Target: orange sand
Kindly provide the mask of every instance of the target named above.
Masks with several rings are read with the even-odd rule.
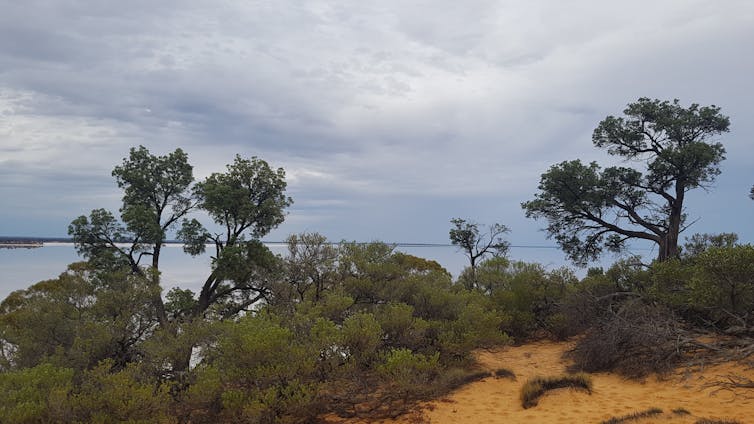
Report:
[[[681,370],[662,381],[650,376],[644,383],[627,380],[610,373],[592,374],[594,389],[592,395],[571,389],[561,389],[549,392],[540,399],[538,406],[525,410],[520,406],[519,389],[527,379],[534,376],[558,375],[564,373],[566,365],[561,358],[563,352],[570,346],[566,343],[537,343],[491,352],[483,351],[478,354],[479,363],[491,372],[504,367],[511,370],[517,375],[517,380],[491,377],[465,386],[442,399],[423,404],[421,408],[395,420],[381,421],[385,423],[423,423],[446,424],[471,423],[599,423],[612,417],[618,417],[652,408],[661,408],[665,413],[656,417],[628,421],[628,423],[693,423],[700,418],[737,420],[742,423],[754,423],[754,400],[748,398],[754,395],[754,390],[739,389],[736,393],[705,388],[705,384],[729,374],[744,375],[754,380],[754,372],[736,363],[718,365],[699,370]],[[683,416],[670,412],[681,407],[692,414]]]

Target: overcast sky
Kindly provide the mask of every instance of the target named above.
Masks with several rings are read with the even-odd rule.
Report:
[[[0,235],[65,236],[69,221],[99,206],[117,210],[120,194],[109,172],[128,154],[128,148],[142,144],[160,156],[180,147],[187,152],[198,180],[224,168],[236,154],[260,157],[286,170],[293,203],[285,224],[266,238],[277,241],[294,232],[317,231],[333,239],[445,243],[451,217],[508,224],[512,244],[553,245],[540,230],[544,223],[525,219],[519,203],[533,198],[541,173],[554,163],[575,158],[608,162],[607,154],[592,147],[591,132],[604,116],[618,114],[636,98],[680,99],[682,103],[717,104],[731,119],[731,132],[720,138],[728,152],[715,188],[692,193],[687,204],[690,217],[700,219],[688,232],[737,232],[745,242],[754,241],[754,202],[747,197],[754,180],[752,143],[754,134],[754,3],[749,0],[603,1],[322,1],[174,0],[148,1],[0,0]]]

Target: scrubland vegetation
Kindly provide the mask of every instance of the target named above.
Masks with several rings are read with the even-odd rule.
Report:
[[[676,241],[683,224],[682,192],[713,180],[724,149],[692,138],[727,131],[727,121],[714,107],[681,109],[676,103],[642,100],[626,112],[659,116],[645,147],[632,134],[647,132],[645,121],[607,119],[596,131],[595,145],[611,149],[635,157],[645,152],[654,155],[646,177],[624,168],[606,170],[565,162],[544,174],[538,198],[523,205],[530,216],[548,219],[548,231],[577,264],[600,253],[602,248],[619,249],[632,234],[655,242],[662,249],[656,261],[643,265],[637,257],[620,260],[607,270],[591,268],[581,280],[568,268],[548,269],[539,264],[515,261],[507,257],[506,226],[494,223],[485,234],[476,223],[456,218],[449,237],[470,260],[470,266],[455,280],[438,263],[396,251],[387,243],[332,243],[316,232],[289,236],[287,255],[275,256],[258,240],[282,222],[292,199],[285,197],[285,173],[256,158],[237,158],[226,170],[194,184],[187,156],[179,149],[167,156],[154,156],[141,146],[112,171],[124,193],[120,217],[101,208],[74,220],[68,230],[85,261],[73,264],[59,277],[10,294],[0,307],[0,421],[17,423],[60,422],[270,423],[277,422],[310,422],[327,413],[345,417],[389,417],[402,413],[418,400],[434,397],[469,382],[494,375],[474,368],[472,350],[547,337],[561,340],[578,335],[571,357],[576,371],[615,371],[634,378],[668,371],[698,354],[739,355],[754,353],[754,342],[748,338],[754,321],[754,247],[738,243],[734,234],[692,236],[682,248]],[[171,229],[186,243],[186,253],[196,255],[213,248],[213,263],[200,293],[175,288],[163,294],[159,254]],[[592,388],[587,374],[527,382],[521,400],[527,408],[546,390],[561,387]],[[673,207],[653,206],[646,196],[678,188],[665,198]],[[622,228],[601,220],[611,207],[619,210],[609,219],[626,221]],[[671,117],[679,125],[700,131],[672,132]],[[495,376],[516,379],[512,371],[499,369]],[[700,341],[700,334],[720,335],[714,342]],[[202,214],[213,222],[204,224],[190,214]],[[643,233],[626,228],[632,225],[644,227]],[[572,184],[568,193],[558,182]]]

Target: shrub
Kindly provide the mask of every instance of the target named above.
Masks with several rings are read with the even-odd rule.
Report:
[[[510,379],[515,381],[516,380],[516,376],[514,372],[506,368],[499,368],[501,369],[497,369],[494,373],[495,377],[500,378],[505,378]]]
[[[359,366],[365,368],[376,358],[379,348],[382,342],[383,333],[380,325],[372,314],[364,313],[359,313],[345,319],[342,329],[343,344],[348,350],[350,358]]]
[[[437,384],[438,387],[448,391],[454,390],[468,384],[490,377],[492,374],[486,371],[469,371],[462,368],[452,368],[442,375],[441,375]]]
[[[75,414],[81,422],[101,423],[116,422],[166,423],[175,421],[170,417],[169,405],[171,400],[166,386],[147,380],[139,375],[135,366],[131,365],[124,369],[116,372],[111,372],[114,362],[109,359],[83,374],[81,384],[71,402],[75,410]]]
[[[0,373],[0,422],[17,423],[63,422],[69,420],[68,412],[68,398],[73,387],[73,369],[59,368],[49,364],[42,364],[32,368]]]
[[[630,421],[638,420],[662,414],[663,413],[662,409],[654,407],[643,411],[636,412],[619,417],[613,417],[607,420],[601,422],[601,424],[618,424]]]
[[[536,377],[528,379],[521,389],[520,398],[523,408],[527,409],[537,405],[538,399],[548,391],[563,388],[572,388],[584,390],[591,395],[592,387],[592,382],[591,377],[582,373],[578,374],[561,376],[541,377]]]
[[[691,299],[694,304],[713,310],[713,317],[725,326],[736,325],[745,325],[754,321],[754,317],[748,315],[754,306],[754,246],[748,245],[739,245],[734,247],[724,248],[711,248],[698,255],[695,260],[694,276],[690,283]]]
[[[385,357],[385,361],[376,368],[378,372],[387,382],[391,390],[405,400],[422,397],[432,390],[430,383],[437,378],[441,370],[439,362],[439,352],[429,356],[421,354],[414,354],[409,349],[392,349]]]
[[[629,377],[640,378],[652,373],[663,373],[669,371],[681,356],[683,347],[679,340],[683,329],[669,310],[660,306],[645,303],[640,299],[632,299],[611,305],[616,311],[604,313],[583,338],[579,339],[571,351],[566,354],[574,360],[575,369],[589,372],[606,371],[615,371]]]

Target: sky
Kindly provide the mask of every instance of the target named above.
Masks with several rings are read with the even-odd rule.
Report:
[[[289,234],[315,230],[334,240],[447,243],[450,218],[461,217],[484,224],[501,223],[512,229],[507,239],[515,245],[555,245],[542,230],[546,223],[526,219],[519,203],[534,198],[541,173],[557,162],[574,159],[611,164],[616,160],[591,145],[591,134],[598,122],[641,97],[720,106],[731,121],[731,132],[718,137],[728,152],[719,178],[708,191],[693,191],[686,200],[690,219],[698,220],[687,232],[737,232],[744,242],[754,242],[754,202],[747,197],[752,184],[754,122],[751,103],[754,93],[754,2],[747,0],[575,1],[322,1],[174,0],[150,1],[0,0],[0,235],[65,236],[70,220],[95,208],[118,209],[121,195],[110,173],[133,146],[143,145],[160,156],[180,147],[188,154],[198,180],[223,169],[236,155],[257,156],[286,171],[289,195],[295,200],[284,223],[265,238],[280,241]]]

